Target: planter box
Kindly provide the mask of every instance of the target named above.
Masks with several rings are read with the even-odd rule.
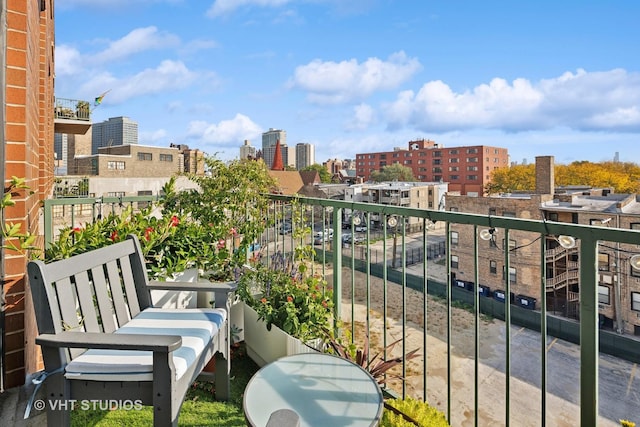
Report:
[[[262,320],[258,320],[258,314],[254,309],[243,303],[244,309],[244,337],[247,354],[257,365],[261,367],[276,360],[281,357],[294,354],[316,352],[317,350],[307,345],[298,339],[293,337],[286,333],[276,326],[272,326],[271,331],[267,330],[266,325]]]
[[[168,308],[196,308],[197,304],[196,296],[196,292],[188,291],[153,290],[152,290],[150,291],[152,302],[155,307]],[[169,281],[191,282],[192,283],[197,281],[199,276],[197,269],[188,269],[182,272],[174,274],[173,277],[165,279]]]

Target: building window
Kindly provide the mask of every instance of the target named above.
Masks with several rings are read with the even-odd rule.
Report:
[[[608,286],[600,285],[598,287],[598,303],[606,304],[610,304],[610,289]]]
[[[412,164],[412,160],[406,160],[405,159],[404,164],[408,164],[408,165]]]
[[[457,246],[459,241],[459,233],[456,231],[452,231],[451,234],[451,244]]]
[[[449,171],[456,172],[460,169],[459,168],[458,166],[450,166],[449,169]]]
[[[493,274],[497,274],[497,263],[495,260],[491,260],[489,261],[489,265],[490,273]]]
[[[554,212],[548,212],[547,215],[547,219],[551,221],[558,221],[558,213]]]
[[[459,257],[456,255],[452,255],[451,258],[451,268],[459,269]]]
[[[478,152],[477,148],[470,148],[472,149],[467,149],[467,154],[476,154]]]
[[[123,161],[108,161],[107,164],[107,168],[110,170],[125,170],[125,162]]]
[[[488,215],[491,216],[495,216],[496,214],[496,208],[489,208],[489,210]]]
[[[138,160],[143,161],[151,161],[152,159],[152,153],[140,152],[138,152],[137,155]]]
[[[630,225],[630,229],[635,230],[640,230],[640,223],[631,223]]]
[[[449,161],[449,163],[458,163],[458,160],[460,159],[456,158],[450,158]]]
[[[398,158],[399,157],[399,153],[392,153],[392,157],[394,158]]]
[[[173,155],[171,154],[159,154],[159,160],[162,161],[169,162],[173,162]]]
[[[434,151],[433,153],[433,157],[440,157],[442,156],[442,152],[440,151]]]
[[[440,175],[434,175],[434,176],[433,180],[436,181],[438,181],[442,180],[442,176]]]
[[[478,179],[477,175],[467,175],[467,180],[473,181]]]
[[[412,153],[410,152],[405,152],[404,157],[412,157]]]
[[[451,149],[453,150],[449,150],[449,154],[452,155],[456,155],[458,154],[458,150],[456,149]]]
[[[459,179],[459,175],[450,175],[450,180],[457,180]]]
[[[516,216],[515,212],[508,211],[504,211],[502,215],[504,217],[508,217],[515,218]]]
[[[452,212],[457,212],[459,211],[457,207],[450,207],[449,211]]]
[[[123,191],[121,192],[109,192],[107,193],[107,197],[124,197],[126,193]]]
[[[632,292],[631,295],[631,309],[635,311],[640,311],[640,292]]]
[[[466,161],[471,163],[474,162],[478,162],[478,158],[476,157],[470,157],[466,159]]]
[[[435,165],[439,165],[441,164],[441,160],[439,159],[433,159],[433,164]]]
[[[380,154],[379,158],[382,160],[382,159],[386,159],[386,154],[382,153],[384,154]]]
[[[513,251],[516,247],[517,246],[516,241],[517,240],[509,239],[509,251]],[[502,239],[502,244],[504,248],[505,243],[505,239]]]
[[[478,169],[478,167],[476,166],[468,166],[467,169],[467,171],[477,171]]]
[[[515,284],[517,279],[517,271],[515,267],[509,267],[509,276],[510,282],[511,284]],[[504,279],[504,267],[503,269],[503,281]]]
[[[609,271],[609,254],[603,253],[599,253],[598,256],[598,270],[601,271]]]
[[[434,167],[432,170],[433,173],[442,173],[442,169],[439,167]]]
[[[418,162],[418,164],[425,164],[425,160],[423,159],[419,159]]]

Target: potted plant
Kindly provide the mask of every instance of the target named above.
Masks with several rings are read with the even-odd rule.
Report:
[[[245,342],[248,354],[260,367],[282,356],[321,348],[324,330],[330,327],[333,317],[333,290],[320,275],[311,274],[308,264],[304,258],[293,261],[294,255],[286,256],[279,252],[271,256],[267,264],[255,260],[239,278],[237,294],[245,305],[244,316]]]

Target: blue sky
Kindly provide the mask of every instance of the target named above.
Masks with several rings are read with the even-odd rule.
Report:
[[[170,142],[186,144],[227,160],[236,157],[245,138],[260,148],[262,133],[270,128],[285,129],[289,146],[301,142],[315,144],[318,164],[330,158],[352,158],[358,153],[406,148],[409,140],[426,137],[448,147],[483,144],[508,148],[512,161],[533,160],[536,155],[553,155],[558,163],[611,160],[618,151],[620,160],[640,163],[640,24],[640,1],[632,0],[493,1],[413,0],[56,0],[56,93],[57,97],[90,100],[108,90],[102,104],[93,110],[94,122],[125,115],[139,123],[139,143],[166,147]]]

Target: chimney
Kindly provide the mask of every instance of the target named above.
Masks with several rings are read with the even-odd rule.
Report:
[[[554,166],[554,156],[535,156],[535,166],[536,194],[543,194],[554,195],[554,183],[555,179]]]

